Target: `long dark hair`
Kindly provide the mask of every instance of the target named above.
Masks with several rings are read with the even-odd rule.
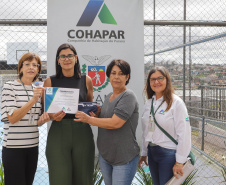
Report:
[[[158,71],[166,78],[166,87],[163,92],[163,97],[167,104],[167,107],[165,111],[168,111],[170,108],[172,104],[173,100],[173,93],[174,91],[172,87],[170,75],[168,71],[165,67],[161,66],[157,66],[153,68],[152,68],[149,73],[148,76],[146,83],[145,89],[144,90],[148,99],[152,98],[152,96],[156,93],[151,89],[150,82],[150,78],[152,74]]]
[[[62,74],[62,69],[60,65],[58,65],[58,60],[57,60],[59,56],[59,52],[60,54],[61,50],[68,49],[72,50],[75,55],[77,55],[77,53],[76,50],[73,45],[65,43],[65,44],[60,45],[57,51],[56,56],[55,62],[56,68],[56,77],[59,78],[60,78],[60,77]],[[79,61],[78,56],[77,57],[77,61],[74,66],[74,71],[76,78],[81,78],[81,72],[80,65]]]

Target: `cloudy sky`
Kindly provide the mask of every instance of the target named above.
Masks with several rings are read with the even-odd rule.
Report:
[[[198,1],[194,0],[187,0],[186,13],[186,19],[190,21],[226,21],[226,1],[216,0],[202,0]],[[203,43],[195,45],[191,47],[191,58],[194,63],[212,63],[221,64],[225,63],[226,55],[226,37],[222,38]],[[156,51],[162,50],[174,47],[183,44],[183,28],[178,26],[177,27],[169,26],[156,26],[155,34],[156,36]],[[183,0],[156,0],[155,16],[156,20],[176,20],[178,21],[183,20],[184,12],[183,5],[184,7]],[[194,41],[222,34],[226,32],[226,27],[192,27],[191,29],[187,28],[186,31],[187,36],[186,41],[189,42],[189,40]],[[156,62],[159,62],[163,60],[178,61],[176,62],[182,63],[183,56],[182,54],[183,50],[181,49],[171,51],[156,55]],[[144,53],[147,54],[153,52],[153,26],[145,26],[144,33],[144,44],[145,48]],[[144,20],[153,20],[153,1],[149,0],[144,0]],[[150,56],[151,57],[145,57],[145,63],[149,61],[152,62],[154,57]],[[187,46],[186,51],[187,49],[186,55],[189,56],[189,50]],[[191,37],[189,37],[189,32],[191,33]]]
[[[0,60],[6,59],[7,53],[6,42],[38,42],[41,57],[46,60],[47,40],[47,28],[44,26],[0,26]],[[47,0],[0,0],[0,19],[47,19]],[[187,15],[186,13],[187,20],[202,21],[225,21],[226,17],[226,0],[187,0]],[[192,47],[192,59],[198,63],[209,62],[222,63],[226,57],[225,54],[225,36],[224,38],[218,39],[193,46]],[[183,43],[183,27],[156,26],[156,51],[174,47]],[[156,6],[155,10],[156,14],[156,20],[183,20],[183,0],[156,0]],[[222,27],[191,27],[191,41],[193,41],[201,39],[226,32],[226,28]],[[144,31],[144,44],[145,48],[144,53],[149,53],[153,51],[153,26],[145,26]],[[169,60],[181,61],[182,57],[182,49],[178,49],[173,51],[157,55],[156,56],[156,61]],[[153,20],[153,0],[144,0],[144,20]],[[153,57],[145,57],[145,62],[151,61]],[[187,27],[187,36],[189,35],[189,30]],[[189,36],[186,40],[189,41]]]

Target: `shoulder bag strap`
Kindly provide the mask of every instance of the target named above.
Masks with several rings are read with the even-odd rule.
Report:
[[[152,98],[152,103],[151,110],[153,118],[155,123],[162,132],[169,138],[177,145],[178,143],[172,136],[159,125],[155,118],[154,110],[153,105],[153,101],[154,101]]]

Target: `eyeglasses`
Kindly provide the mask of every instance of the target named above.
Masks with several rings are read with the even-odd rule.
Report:
[[[75,59],[73,58],[77,55],[71,54],[67,55],[69,56],[64,55],[60,55],[58,58],[62,61],[65,61],[67,57],[69,60]]]
[[[161,77],[154,78],[150,78],[150,83],[154,83],[157,79],[158,82],[163,82],[165,78],[164,76],[159,76]]]
[[[40,64],[32,63],[25,63],[27,62],[23,63],[23,66],[27,68],[29,68],[31,66],[34,68],[39,68],[40,66]]]

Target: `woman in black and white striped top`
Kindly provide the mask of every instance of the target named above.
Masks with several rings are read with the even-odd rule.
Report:
[[[5,185],[32,185],[37,166],[39,135],[38,127],[48,121],[49,121],[49,117],[47,113],[41,114],[41,100],[40,96],[45,88],[41,87],[32,88],[32,84],[38,77],[41,71],[41,60],[35,53],[26,53],[19,59],[18,68],[19,79],[17,80],[6,82],[3,87],[1,109],[1,121],[4,122],[4,135],[2,155],[4,170]]]

